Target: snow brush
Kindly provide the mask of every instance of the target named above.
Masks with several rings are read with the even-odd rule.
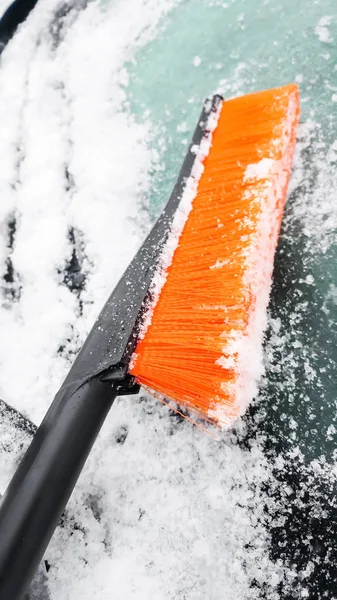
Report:
[[[290,173],[299,116],[299,97],[297,85],[286,86],[225,101],[219,95],[206,102],[176,184],[166,207],[105,305],[7,489],[0,508],[0,600],[16,600],[22,597],[47,546],[92,446],[116,396],[137,393],[141,384],[167,402],[174,400],[213,423],[228,426],[242,413],[255,394],[261,370],[261,348],[275,252]]]

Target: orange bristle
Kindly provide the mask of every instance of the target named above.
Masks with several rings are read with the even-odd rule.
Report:
[[[288,85],[223,102],[208,155],[204,160],[204,170],[200,178],[190,213],[184,225],[170,265],[166,269],[167,276],[154,307],[151,321],[137,345],[131,372],[141,384],[222,425],[229,424],[243,412],[256,393],[258,381],[262,373],[262,342],[273,267],[273,261],[288,185],[299,117],[299,93],[296,85]]]

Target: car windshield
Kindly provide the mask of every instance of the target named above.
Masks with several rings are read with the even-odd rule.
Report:
[[[66,3],[40,0],[4,48],[0,60],[0,397],[6,404],[0,404],[0,493],[4,490],[18,460],[44,414],[67,373],[98,312],[167,201],[177,177],[205,98],[216,93],[228,98],[293,82],[300,86],[301,117],[292,176],[276,255],[264,347],[265,373],[259,387],[259,394],[242,419],[215,440],[149,396],[121,398],[113,409],[48,550],[42,583],[37,581],[31,597],[50,600],[109,598],[117,588],[116,599],[159,600],[333,599],[337,597],[336,441],[337,339],[337,0],[124,0]],[[1,13],[9,2],[0,0]]]

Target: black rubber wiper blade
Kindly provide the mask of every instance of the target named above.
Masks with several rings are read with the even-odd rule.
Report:
[[[15,0],[7,9],[0,19],[0,55],[7,44],[14,35],[19,25],[25,21],[30,13],[36,5],[38,0]]]

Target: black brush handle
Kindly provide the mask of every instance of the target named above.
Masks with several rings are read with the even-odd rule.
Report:
[[[0,506],[0,600],[19,600],[23,595],[47,547],[94,442],[117,394],[117,388],[109,382],[103,382],[98,378],[93,378],[70,395],[68,387],[60,389],[6,491]]]

